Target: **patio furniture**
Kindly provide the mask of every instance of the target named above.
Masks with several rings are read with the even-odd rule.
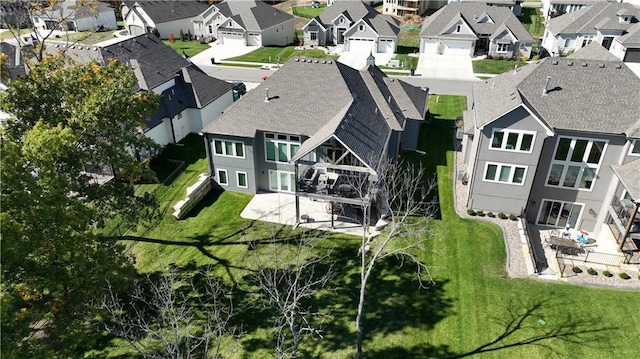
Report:
[[[581,244],[576,241],[572,239],[563,237],[551,236],[549,240],[550,245],[551,243],[551,248],[568,248],[581,249]]]

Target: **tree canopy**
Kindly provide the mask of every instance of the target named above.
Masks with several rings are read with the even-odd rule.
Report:
[[[122,284],[133,272],[132,261],[114,241],[101,239],[97,231],[111,218],[119,218],[133,226],[155,215],[154,202],[150,196],[136,196],[133,184],[140,179],[153,179],[147,161],[138,161],[135,155],[142,150],[154,154],[157,146],[140,131],[143,122],[158,106],[158,98],[155,94],[131,93],[136,79],[129,67],[113,62],[103,65],[98,63],[74,64],[61,57],[46,57],[24,77],[12,82],[10,88],[0,95],[0,108],[12,116],[1,130],[1,209],[2,237],[1,241],[2,287],[2,353],[8,357],[47,357],[62,356],[75,345],[82,345],[79,334],[88,332],[94,308],[93,302],[101,296],[108,281]],[[103,168],[113,169],[115,177],[108,181],[98,181],[94,173]]]

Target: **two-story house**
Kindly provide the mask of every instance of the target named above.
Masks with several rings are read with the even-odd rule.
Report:
[[[638,38],[640,34],[640,9],[636,8],[630,4],[622,3],[598,3],[574,12],[553,18],[548,20],[541,46],[545,48],[552,56],[556,56],[580,49],[593,41],[600,44],[619,58],[627,62],[640,62],[640,42]]]
[[[468,2],[476,2],[485,3],[490,6],[496,6],[509,8],[516,16],[520,16],[522,12],[522,6],[523,0],[448,0],[448,3],[461,2],[461,1]]]
[[[530,56],[533,43],[532,37],[509,8],[505,7],[491,6],[484,3],[472,2],[461,2],[447,4],[424,21],[420,35],[420,53],[471,56],[484,54],[493,56],[510,57]]]
[[[389,15],[397,17],[403,17],[408,15],[412,15],[421,16],[426,12],[429,0],[383,0],[382,14]]]
[[[150,119],[144,122],[141,129],[145,135],[161,145],[179,142],[190,133],[197,133],[217,118],[234,100],[232,84],[210,76],[178,54],[152,34],[143,34],[120,42],[100,47],[94,47],[82,45],[65,46],[53,45],[47,49],[52,52],[61,52],[71,60],[80,62],[97,61],[101,63],[114,60],[131,67],[138,81],[132,92],[151,92],[161,95],[159,106]]]
[[[65,0],[58,2],[51,2],[52,5],[33,12],[31,18],[35,30],[44,34],[46,30],[83,31],[104,31],[117,29],[117,24],[114,9],[107,4],[99,1],[91,2],[72,0]]]
[[[230,1],[226,0],[212,5],[192,20],[196,38],[205,37],[213,37],[223,44],[247,46],[286,46],[294,41],[294,16],[258,0]]]
[[[574,12],[585,8],[594,4],[611,2],[613,1],[607,0],[541,0],[542,15],[544,16],[545,20],[548,20],[555,17]]]
[[[400,30],[398,21],[388,15],[381,15],[372,7],[360,1],[338,1],[328,7],[318,16],[311,20],[302,28],[304,45],[319,46],[327,46],[344,44],[345,51],[368,54],[373,53],[395,53],[397,48],[398,34]]]
[[[625,219],[616,213],[612,204],[626,198],[637,203],[640,172],[632,172],[640,163],[640,79],[620,61],[598,44],[594,42],[566,58],[546,58],[513,71],[473,85],[473,107],[464,113],[465,134],[462,149],[470,177],[467,207],[488,211],[519,214],[525,217],[528,223],[543,228],[571,228],[586,231],[597,236],[609,221],[619,228],[618,233],[627,234],[630,215]],[[623,213],[632,213],[627,205]]]
[[[379,163],[386,155],[394,161],[401,149],[413,149],[417,147],[418,131],[427,111],[427,92],[397,79],[389,78],[372,63],[374,59],[370,56],[367,70],[358,70],[330,60],[292,59],[260,85],[230,107],[215,121],[203,130],[211,177],[224,189],[253,193],[264,191],[294,193],[299,196],[323,198],[338,202],[345,202],[350,200],[341,183],[346,177],[360,174],[375,178]]]

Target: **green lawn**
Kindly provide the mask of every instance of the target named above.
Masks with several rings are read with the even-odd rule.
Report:
[[[284,63],[293,57],[322,58],[337,60],[338,56],[332,55],[326,55],[323,50],[314,49],[302,50],[296,50],[294,46],[288,46],[286,47],[262,47],[242,56],[226,59],[232,61],[254,62],[263,63]]]
[[[640,296],[637,291],[631,291],[584,287],[555,282],[508,278],[505,269],[506,256],[502,230],[491,223],[457,217],[453,207],[453,119],[461,115],[467,103],[463,96],[430,96],[429,103],[431,122],[421,128],[418,148],[427,154],[412,152],[402,155],[409,161],[422,162],[428,172],[437,176],[441,218],[433,222],[438,234],[428,242],[428,250],[420,254],[437,283],[429,289],[419,289],[410,266],[401,266],[397,260],[381,262],[370,283],[365,311],[365,354],[371,358],[590,358],[631,358],[637,356],[638,329],[640,325]],[[242,283],[242,275],[251,270],[251,253],[247,241],[259,243],[276,230],[278,237],[296,236],[301,232],[254,221],[240,219],[239,213],[252,196],[228,192],[211,194],[185,221],[173,220],[169,211],[153,229],[139,235],[138,241],[127,240],[138,260],[137,265],[141,271],[161,270],[173,262],[179,266],[212,264],[219,275],[229,283]],[[339,273],[333,282],[335,292],[319,296],[314,304],[331,311],[333,318],[326,326],[323,339],[303,339],[299,358],[353,358],[355,351],[353,320],[358,288],[356,255],[359,238],[335,236],[325,237],[319,250],[333,249],[331,256]],[[237,289],[233,297],[237,324],[243,323],[242,348],[233,358],[267,358],[273,345],[267,313],[259,313],[245,309],[246,293]],[[159,186],[157,192],[166,206],[172,205],[207,167],[202,148],[193,140],[186,147],[171,146],[177,157],[181,150],[191,149],[185,159],[189,164],[185,172],[169,186]]]
[[[202,44],[197,41],[181,41],[180,39],[176,39],[173,43],[167,40],[163,40],[163,43],[174,49],[178,54],[182,55],[184,50],[187,56],[191,57],[201,52],[210,48],[209,44]]]
[[[398,36],[398,46],[410,47],[415,48],[415,52],[419,50],[420,42],[420,30],[418,29],[409,30],[405,29],[401,29],[401,30]]]
[[[322,4],[319,8],[314,8],[310,6],[293,6],[292,9],[293,15],[310,19],[314,18],[322,13],[326,9],[326,5]]]
[[[541,8],[522,8],[522,14],[520,17],[521,22],[527,30],[536,40],[543,36],[545,28],[544,25],[544,21],[541,15]]]
[[[526,65],[526,62],[518,61],[506,60],[502,60],[487,59],[483,60],[477,60],[472,62],[474,73],[487,74],[500,74],[514,69],[516,65],[519,67]]]

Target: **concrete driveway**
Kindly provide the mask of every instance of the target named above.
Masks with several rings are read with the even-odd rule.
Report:
[[[238,56],[244,55],[259,48],[258,46],[225,45],[217,42],[210,43],[210,48],[190,58],[191,62],[200,67],[204,65],[211,65],[211,58],[214,58],[218,62],[222,60]]]
[[[426,77],[435,78],[457,79],[472,80],[476,79],[474,75],[471,57],[467,56],[441,55],[433,54],[421,54],[418,63],[416,74]]]
[[[363,69],[366,65],[366,58],[372,53],[358,52],[342,52],[339,57],[337,61],[338,61],[355,69]],[[376,65],[381,66],[387,66],[389,62],[396,55],[392,53],[374,53],[373,56],[374,56]]]

